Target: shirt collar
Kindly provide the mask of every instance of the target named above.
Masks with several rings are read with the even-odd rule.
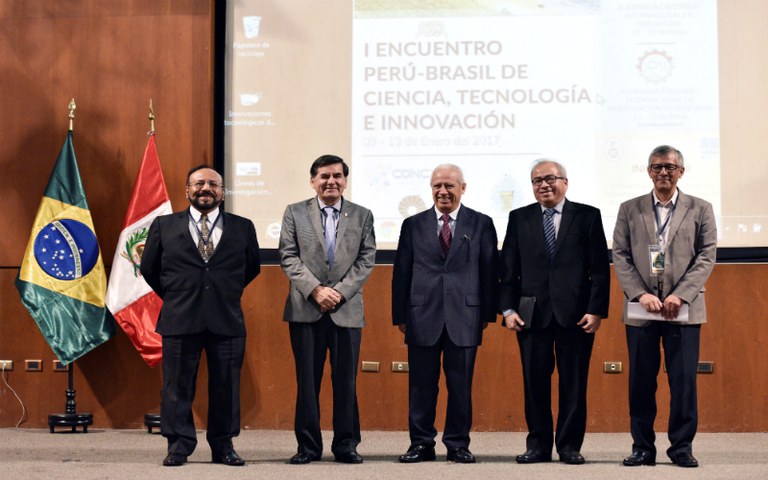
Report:
[[[562,214],[563,207],[565,202],[565,198],[563,198],[560,202],[553,207],[547,207],[543,205],[540,204],[541,210],[543,212],[544,212],[550,208],[554,208],[555,209],[557,213]]]
[[[322,210],[326,207],[330,206],[334,207],[335,210],[340,211],[342,205],[343,197],[340,197],[338,201],[334,204],[330,205],[326,204],[321,200],[319,196],[318,195],[317,200],[320,209]]]
[[[451,219],[451,220],[455,221],[457,217],[459,209],[461,208],[461,204],[459,204],[459,206],[453,211],[448,214]],[[443,213],[438,210],[436,206],[435,205],[434,210],[434,211],[438,220],[442,219]]]
[[[190,207],[189,209],[191,217],[192,217],[195,223],[199,223],[202,213],[193,207]],[[215,221],[219,214],[219,207],[216,207],[215,209],[207,213],[208,219],[211,223]]]
[[[670,200],[666,203],[660,201],[656,194],[655,189],[652,194],[654,201],[654,205],[660,204],[665,208],[674,206],[677,202],[679,195],[679,190],[675,188],[675,192]]]

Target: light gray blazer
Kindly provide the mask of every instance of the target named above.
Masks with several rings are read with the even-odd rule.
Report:
[[[686,195],[678,189],[679,193],[677,205],[670,221],[665,258],[665,268],[663,276],[664,296],[674,294],[689,305],[689,321],[682,324],[701,324],[706,322],[706,312],[704,294],[704,285],[712,272],[716,259],[716,247],[717,237],[715,217],[710,203],[697,197]],[[650,273],[649,245],[655,244],[656,230],[652,193],[625,202],[620,206],[614,232],[612,251],[616,275],[624,293],[624,323],[633,326],[647,326],[649,321],[627,320],[627,303],[645,293],[658,295],[656,279]]]
[[[362,289],[373,269],[375,261],[376,244],[373,226],[373,216],[370,210],[343,199],[339,216],[333,269],[329,268],[325,244],[322,215],[316,197],[287,206],[283,217],[279,245],[279,252],[282,269],[290,281],[290,288],[284,310],[284,321],[309,323],[317,321],[323,316],[319,306],[310,295],[315,287],[322,284],[333,288],[344,296],[345,301],[329,313],[334,323],[343,327],[361,328],[365,325],[363,304]]]

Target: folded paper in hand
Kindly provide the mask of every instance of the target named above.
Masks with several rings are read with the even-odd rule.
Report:
[[[638,302],[628,302],[627,318],[630,320],[640,320],[644,321],[648,320],[663,321],[688,322],[689,305],[685,303],[683,303],[679,311],[677,318],[673,320],[668,320],[663,317],[661,313],[655,313],[646,311],[644,307]]]

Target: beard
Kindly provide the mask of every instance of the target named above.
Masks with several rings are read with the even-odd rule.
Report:
[[[188,198],[191,205],[199,211],[203,212],[207,212],[212,210],[219,206],[222,201],[221,197],[217,198],[215,194],[196,194],[193,196]]]

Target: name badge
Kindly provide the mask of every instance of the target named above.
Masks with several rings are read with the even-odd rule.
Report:
[[[665,254],[660,245],[649,245],[649,261],[651,269],[651,276],[658,276],[663,275],[665,266]]]

